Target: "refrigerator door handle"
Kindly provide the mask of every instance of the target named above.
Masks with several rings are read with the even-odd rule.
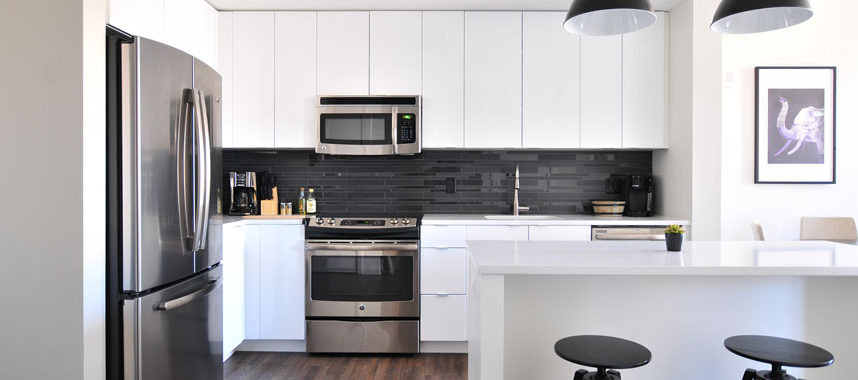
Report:
[[[192,203],[191,192],[189,188],[192,182],[191,175],[192,174],[191,163],[189,159],[191,146],[192,142],[188,135],[191,134],[190,124],[191,114],[190,109],[193,102],[193,92],[189,89],[184,89],[182,96],[182,102],[180,106],[177,127],[177,175],[179,211],[179,227],[185,249],[189,251],[194,250],[195,238],[196,229],[192,221],[192,216],[189,209]]]
[[[170,311],[190,303],[206,296],[218,288],[221,284],[220,280],[210,280],[205,287],[201,289],[177,298],[157,304],[155,309],[159,311]]]
[[[196,203],[195,214],[195,238],[193,250],[202,250],[205,246],[204,242],[206,237],[204,231],[208,221],[205,214],[208,208],[207,197],[208,188],[207,177],[209,177],[208,168],[208,153],[206,147],[205,135],[207,134],[205,122],[204,101],[200,90],[193,89],[193,100],[195,132],[196,142],[195,140],[196,163],[197,171],[195,176],[196,182],[195,190],[196,190],[195,199]]]
[[[203,183],[205,184],[203,195],[204,200],[203,215],[201,226],[199,242],[199,249],[206,249],[207,235],[211,209],[212,177],[212,144],[210,128],[210,121],[208,117],[208,111],[205,99],[205,92],[201,89],[198,90],[199,104],[201,109],[202,121],[202,131],[201,138],[204,155],[205,154],[203,175],[204,175]]]

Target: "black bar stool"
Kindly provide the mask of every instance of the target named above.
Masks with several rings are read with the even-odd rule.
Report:
[[[592,372],[582,369],[575,372],[573,380],[621,380],[620,373],[614,369],[628,369],[642,366],[650,362],[652,356],[650,351],[645,347],[635,342],[610,336],[586,335],[572,336],[561,339],[555,343],[554,349],[556,354],[565,360],[588,367],[596,367],[596,371]]]
[[[742,357],[772,365],[771,371],[764,370],[758,371],[750,368],[745,370],[742,380],[797,380],[792,376],[787,374],[783,367],[814,368],[827,366],[833,363],[834,357],[830,352],[817,346],[798,341],[776,337],[755,335],[743,335],[727,338],[724,342],[725,347],[730,351]]]

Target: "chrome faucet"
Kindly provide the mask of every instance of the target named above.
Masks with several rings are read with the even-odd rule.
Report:
[[[520,183],[519,166],[517,165],[515,166],[514,189],[514,193],[513,208],[512,206],[514,216],[518,216],[520,211],[529,211],[529,207],[525,206],[520,206],[519,201],[519,193]]]

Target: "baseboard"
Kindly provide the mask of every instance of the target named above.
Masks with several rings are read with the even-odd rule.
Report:
[[[225,360],[235,352],[240,351],[279,352],[306,352],[306,344],[304,340],[245,340],[234,350],[227,355]],[[467,341],[462,342],[460,341],[451,342],[445,341],[420,341],[420,353],[467,353],[468,345]]]
[[[237,351],[237,347],[236,349],[230,350],[227,354],[226,352],[223,358],[223,362],[225,362]]]
[[[443,341],[420,341],[420,353],[467,353],[468,347],[468,341],[457,341],[453,342]]]
[[[306,345],[304,340],[244,340],[236,349],[235,351],[251,351],[274,352],[306,352]]]

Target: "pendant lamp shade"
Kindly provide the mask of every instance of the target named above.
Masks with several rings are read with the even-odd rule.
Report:
[[[813,14],[808,0],[722,0],[715,13],[710,28],[716,32],[732,34],[745,34],[769,31],[784,28],[801,23],[809,19]]]
[[[595,36],[623,34],[637,31],[653,24],[657,19],[649,0],[573,0],[564,23],[565,29],[572,33]]]

